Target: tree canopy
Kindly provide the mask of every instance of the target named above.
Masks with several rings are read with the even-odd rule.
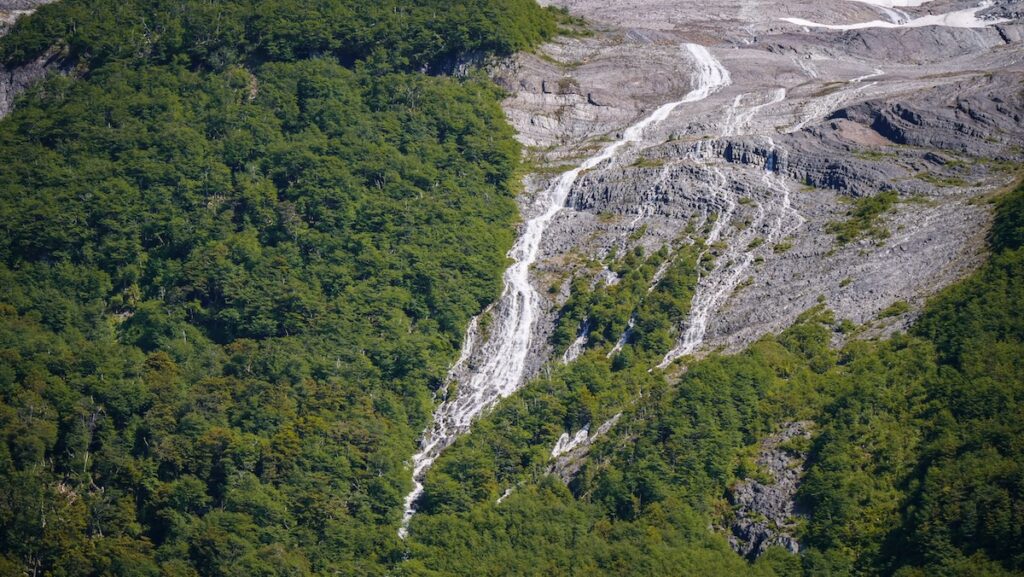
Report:
[[[374,2],[66,0],[22,19],[0,43],[1,60],[10,65],[56,52],[71,73],[49,78],[24,94],[0,127],[0,518],[0,573],[194,575],[378,574],[400,554],[395,531],[409,481],[406,463],[430,414],[433,394],[456,355],[467,321],[497,296],[517,217],[519,148],[498,104],[502,93],[485,79],[430,76],[454,61],[526,48],[551,35],[554,18],[531,1]]]
[[[610,256],[574,282],[550,342],[559,355],[581,334],[587,345],[574,363],[552,365],[474,426],[435,463],[406,543],[396,536],[411,455],[469,320],[497,296],[515,226],[520,151],[498,104],[501,93],[481,76],[442,76],[464,63],[532,47],[555,33],[559,16],[526,0],[229,0],[63,0],[22,19],[0,43],[0,62],[12,66],[42,57],[59,57],[66,75],[54,75],[25,93],[0,127],[0,453],[0,574],[65,576],[572,575],[844,576],[1005,575],[1024,573],[1024,320],[1024,188],[998,201],[987,264],[931,301],[910,333],[868,340],[820,306],[806,312],[794,326],[735,355],[712,354],[679,373],[648,370],[677,339],[700,269],[711,266],[715,249],[699,242]],[[810,515],[798,521],[799,556],[775,548],[752,564],[732,552],[724,535],[733,512],[726,498],[733,482],[758,474],[751,456],[766,435],[795,418],[815,423],[799,502]],[[621,412],[567,485],[551,472],[551,449],[561,434],[607,422]],[[854,209],[856,238],[884,206]],[[619,283],[591,282],[608,268]],[[841,350],[829,346],[838,333],[847,333]]]

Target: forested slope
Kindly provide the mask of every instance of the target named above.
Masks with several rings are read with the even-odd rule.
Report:
[[[413,521],[412,573],[427,575],[898,575],[1018,575],[1024,572],[1024,347],[1024,187],[1000,199],[990,241],[992,256],[980,271],[934,298],[910,334],[883,340],[862,340],[850,323],[838,323],[824,305],[806,312],[797,324],[777,337],[766,337],[739,355],[713,355],[694,364],[674,385],[598,348],[574,363],[535,380],[518,397],[508,401],[440,459],[426,481],[425,512]],[[796,520],[802,551],[796,556],[776,547],[750,565],[730,549],[725,538],[733,512],[727,498],[729,487],[741,478],[763,475],[751,459],[758,442],[787,421],[813,421],[815,433],[809,447],[794,439],[787,450],[810,453],[797,501],[806,516]],[[549,473],[551,449],[562,432],[605,421],[618,411],[625,412],[608,435],[598,440],[579,473],[568,486]],[[828,346],[836,331],[855,337],[838,352]],[[628,345],[625,358],[643,358],[644,347]],[[515,489],[497,505],[496,500],[508,486]]]
[[[72,74],[52,77],[24,95],[0,128],[0,536],[0,574],[242,575],[376,574],[399,557],[395,532],[408,476],[404,464],[429,416],[433,393],[456,354],[467,319],[496,297],[515,222],[519,149],[498,105],[499,93],[487,80],[427,76],[422,70],[443,70],[460,59],[527,48],[554,32],[553,16],[528,0],[377,2],[68,0],[41,8],[0,41],[0,59],[13,65],[49,51],[59,54]]]
[[[1007,575],[1024,573],[1024,246],[1024,188],[998,200],[987,265],[933,300],[910,334],[869,341],[822,305],[806,312],[795,326],[736,355],[713,354],[680,373],[647,370],[663,356],[690,304],[698,271],[713,264],[700,245],[610,256],[605,264],[623,280],[612,287],[576,282],[551,341],[560,354],[586,321],[592,327],[590,347],[575,363],[552,365],[450,448],[430,471],[408,541],[396,537],[411,456],[470,317],[496,298],[514,230],[519,149],[497,103],[501,95],[486,79],[437,76],[465,61],[529,48],[555,33],[557,16],[527,0],[299,1],[289,0],[63,0],[23,20],[0,44],[0,59],[9,66],[57,53],[69,75],[52,77],[24,95],[0,134],[0,574],[193,576],[348,575],[902,575]],[[737,480],[762,475],[752,458],[760,440],[794,419],[813,423],[814,438],[790,449],[810,455],[800,492],[799,556],[774,548],[752,564],[729,549],[725,536],[733,511],[726,495]],[[622,412],[567,486],[552,473],[551,449],[560,435],[605,422]],[[632,320],[631,339],[609,355]],[[829,346],[839,332],[846,343],[839,351]]]

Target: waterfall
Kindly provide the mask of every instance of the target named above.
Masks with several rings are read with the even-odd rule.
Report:
[[[581,174],[615,158],[624,147],[642,142],[646,129],[665,120],[679,105],[700,101],[731,82],[728,71],[702,45],[686,44],[682,47],[697,67],[692,76],[693,89],[680,100],[665,104],[623,132],[621,138],[559,177],[537,200],[543,210],[524,225],[522,233],[509,253],[513,263],[505,272],[503,293],[493,310],[495,319],[490,338],[482,348],[483,360],[458,387],[455,396],[438,406],[433,416],[433,421],[421,437],[420,450],[412,458],[413,490],[405,497],[405,509],[399,536],[405,538],[409,521],[415,512],[415,503],[423,490],[422,479],[437,457],[462,434],[469,430],[471,422],[484,411],[514,392],[521,385],[541,300],[529,280],[529,270],[537,258],[542,237],[556,215],[562,210],[571,189]]]

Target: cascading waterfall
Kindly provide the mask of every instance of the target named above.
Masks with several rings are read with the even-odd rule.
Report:
[[[641,142],[647,129],[665,120],[678,105],[700,101],[731,82],[729,73],[702,45],[686,44],[682,47],[697,67],[692,78],[694,88],[680,100],[663,105],[648,116],[624,131],[619,139],[571,170],[564,173],[536,201],[542,209],[540,214],[529,220],[509,254],[513,262],[504,274],[504,291],[494,310],[496,317],[492,335],[482,349],[483,361],[459,386],[454,398],[444,401],[435,411],[432,424],[422,435],[419,452],[412,457],[414,489],[405,498],[405,510],[399,536],[403,538],[407,535],[408,522],[415,512],[415,503],[423,490],[422,479],[437,457],[461,434],[465,433],[478,415],[515,391],[522,381],[541,299],[529,281],[529,268],[536,261],[542,236],[554,218],[563,208],[569,193],[580,174],[614,158],[625,146]]]
[[[657,366],[660,370],[666,368],[679,358],[694,352],[702,345],[712,313],[733,293],[754,260],[754,254],[749,243],[755,238],[751,235],[768,219],[763,202],[757,202],[757,212],[752,225],[732,239],[727,250],[717,258],[714,268],[705,276],[698,277],[698,288],[691,301],[691,309],[683,335],[676,347],[669,351]],[[763,181],[768,192],[781,194],[781,201],[776,208],[777,216],[769,225],[767,236],[770,242],[777,242],[793,229],[784,227],[787,219],[797,220],[797,228],[805,221],[791,206],[788,188],[782,183],[776,182],[777,154],[774,142],[769,136],[767,140],[769,147],[765,160]],[[722,240],[725,228],[737,210],[737,200],[721,170],[714,168],[717,184],[708,183],[709,189],[722,199],[722,207],[705,243],[710,246]],[[722,133],[722,137],[740,134],[758,112],[785,99],[785,89],[776,89],[768,100],[743,111],[738,110],[745,95],[737,95],[726,118]]]
[[[583,353],[588,342],[588,335],[590,331],[590,323],[589,319],[585,319],[581,325],[576,339],[567,349],[564,353],[562,359],[563,364],[568,364],[574,361]]]
[[[739,272],[746,267],[753,258],[750,254],[745,255],[739,267],[730,266],[733,254],[719,256],[712,272],[705,278],[698,278],[699,287],[691,300],[691,310],[685,331],[679,344],[667,353],[657,368],[664,369],[678,358],[692,353],[703,341],[711,313],[734,288],[738,284]],[[714,171],[719,184],[710,187],[722,197],[723,209],[719,212],[705,243],[710,246],[718,242],[736,210],[737,203],[726,184],[727,180],[720,170],[715,167]]]
[[[563,433],[552,450],[551,457],[556,458],[571,451],[589,439],[589,424],[581,429],[572,437],[567,433]]]

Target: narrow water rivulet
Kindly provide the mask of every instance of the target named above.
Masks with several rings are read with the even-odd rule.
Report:
[[[413,489],[405,498],[405,509],[399,535],[405,538],[409,521],[414,514],[416,502],[423,490],[422,479],[442,451],[469,429],[473,420],[500,400],[512,394],[522,382],[533,335],[534,326],[539,314],[540,298],[530,281],[530,267],[536,261],[543,234],[554,218],[563,208],[570,191],[581,173],[613,160],[625,147],[643,142],[646,129],[665,120],[679,105],[701,101],[731,82],[729,73],[704,46],[685,43],[683,51],[693,61],[692,90],[679,100],[665,104],[623,132],[620,139],[603,148],[600,152],[560,176],[537,200],[543,207],[540,213],[526,222],[521,234],[509,254],[513,263],[504,273],[504,292],[493,309],[494,321],[490,337],[482,348],[482,361],[459,383],[454,396],[437,407],[432,422],[421,438],[420,449],[412,458]]]

